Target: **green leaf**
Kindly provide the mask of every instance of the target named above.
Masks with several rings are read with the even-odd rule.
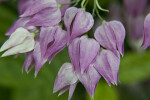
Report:
[[[119,72],[120,84],[130,84],[135,83],[142,82],[150,78],[150,52],[146,52],[148,53],[139,54],[135,53],[126,53],[125,56],[121,59],[121,63]]]

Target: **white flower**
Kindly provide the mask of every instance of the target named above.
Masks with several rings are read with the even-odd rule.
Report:
[[[4,43],[0,49],[0,52],[7,50],[1,57],[9,56],[12,55],[22,53],[29,52],[33,50],[34,48],[35,43],[33,34],[28,31],[25,29],[21,27],[17,29],[16,30],[14,33],[12,33],[8,40]]]

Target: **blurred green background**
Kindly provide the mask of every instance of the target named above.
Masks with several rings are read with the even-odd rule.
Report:
[[[53,88],[55,79],[58,71],[61,66],[64,62],[70,62],[69,56],[68,53],[67,48],[66,48],[56,56],[50,65],[47,63],[43,66],[38,75],[37,78],[34,78],[34,69],[28,74],[24,71],[23,73],[22,70],[22,66],[24,62],[24,55],[18,56],[19,57],[13,56],[4,58],[0,58],[0,100],[67,100],[68,96],[68,92],[65,93],[59,97],[57,97],[58,93],[53,94]],[[118,86],[113,86],[109,87],[105,80],[101,78],[101,79],[96,90],[95,96],[95,100],[150,100],[150,50],[140,53],[132,53],[135,51],[130,50],[126,44],[125,46],[125,54],[123,58],[121,60],[119,75],[120,82]],[[0,4],[0,45],[2,45],[7,38],[4,34],[18,17],[17,8],[17,2],[12,0],[8,1]],[[90,100],[90,98],[87,93],[83,86],[80,84],[78,84],[74,94],[72,98],[72,100]],[[112,2],[117,1],[115,0],[101,0],[102,4],[104,7],[111,3]],[[0,55],[2,54],[1,52]]]

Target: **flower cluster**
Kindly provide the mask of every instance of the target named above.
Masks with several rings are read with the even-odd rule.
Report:
[[[84,8],[69,7],[69,5],[60,5],[63,4],[69,3],[72,1],[68,0],[20,0],[18,5],[20,17],[14,24],[6,33],[9,37],[9,38],[3,45],[0,50],[0,52],[7,50],[1,57],[23,53],[25,54],[25,61],[23,67],[23,71],[24,69],[28,72],[35,66],[35,78],[41,68],[47,61],[51,62],[57,53],[58,53],[62,50],[68,45],[70,60],[71,58],[71,63],[67,63],[63,64],[58,73],[55,83],[54,88],[54,92],[61,90],[60,95],[69,89],[69,96],[68,100],[70,100],[76,87],[77,83],[81,82],[84,86],[91,97],[93,98],[98,81],[102,76],[106,80],[109,85],[113,84],[117,85],[119,80],[118,76],[120,61],[120,55],[124,56],[124,45],[125,31],[124,27],[121,22],[117,21],[113,21],[107,22],[103,21],[103,24],[96,29],[94,33],[94,38],[89,38],[85,34],[93,27],[94,23],[94,19],[90,12],[86,12]],[[62,27],[62,23],[64,23],[65,28]],[[101,9],[98,5],[96,0],[95,0],[98,7]]]

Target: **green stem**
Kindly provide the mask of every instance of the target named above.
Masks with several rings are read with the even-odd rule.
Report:
[[[77,0],[75,4],[72,6],[77,6],[78,4],[81,0]]]
[[[94,17],[95,15],[95,11],[97,8],[96,4],[96,0],[94,0],[94,8],[92,14]]]
[[[99,17],[102,22],[102,24],[105,24],[106,21],[100,16],[98,9],[96,9],[97,16]]]
[[[84,6],[84,9],[86,7],[89,1],[90,0],[87,0]]]
[[[85,9],[84,5],[86,1],[87,0],[83,0],[81,4],[81,8],[85,11]]]
[[[99,10],[109,12],[109,10],[103,9],[100,5],[98,1],[99,0],[96,0],[96,4]]]

